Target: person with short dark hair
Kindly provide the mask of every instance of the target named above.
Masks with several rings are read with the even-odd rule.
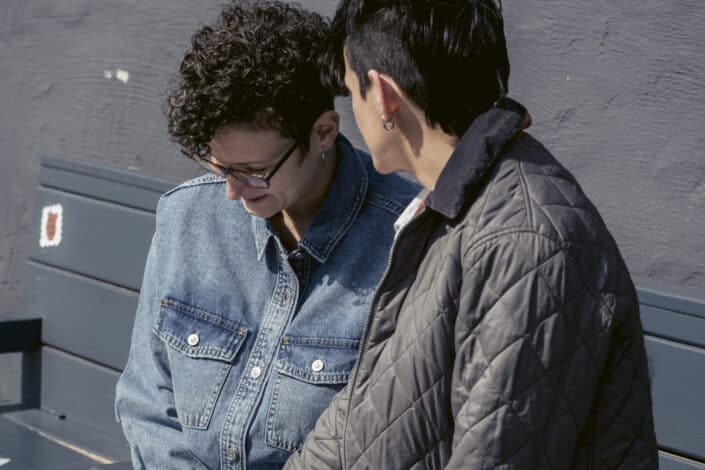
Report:
[[[346,383],[358,352],[371,297],[383,272],[394,233],[392,224],[419,188],[395,175],[382,176],[375,172],[368,155],[352,146],[339,132],[339,116],[334,110],[332,93],[321,84],[318,60],[329,26],[321,16],[283,2],[235,0],[225,6],[216,22],[197,29],[181,64],[177,81],[168,92],[165,107],[170,137],[208,173],[165,193],[158,205],[155,231],[140,293],[128,363],[116,387],[116,413],[130,445],[134,467],[153,469],[221,468],[276,469],[298,448],[329,401]]]
[[[526,130],[531,120],[525,107],[507,96],[509,69],[501,6],[493,0],[342,0],[332,24],[327,79],[332,89],[351,95],[354,115],[377,169],[384,174],[400,170],[412,172],[425,188],[396,223],[397,232],[388,267],[375,296],[359,359],[347,387],[334,398],[303,446],[287,463],[286,469],[655,469],[658,463],[647,362],[635,288],[618,249],[598,212],[572,175]]]

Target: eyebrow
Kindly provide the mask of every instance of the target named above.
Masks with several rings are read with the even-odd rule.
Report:
[[[266,169],[277,162],[281,155],[276,157],[272,157],[267,161],[259,161],[241,162],[234,164],[228,164],[213,154],[211,155],[216,159],[218,164],[227,168],[232,169],[245,168]]]
[[[213,162],[227,169],[236,169],[236,170],[248,168],[249,169],[253,168],[258,169],[265,169],[272,164],[271,163],[258,161],[237,163],[235,164],[231,164],[224,161],[213,153],[210,157],[216,161]]]

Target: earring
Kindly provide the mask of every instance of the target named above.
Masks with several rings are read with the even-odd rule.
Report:
[[[395,122],[393,118],[394,117],[388,118],[386,114],[383,114],[381,117],[382,123],[385,130],[390,131],[395,128]]]
[[[326,156],[325,152],[321,152],[321,155],[320,156],[322,161],[325,161],[326,157]]]

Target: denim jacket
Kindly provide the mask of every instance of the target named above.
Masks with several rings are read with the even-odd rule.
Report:
[[[328,193],[305,236],[291,252],[286,251],[269,221],[246,213],[241,203],[226,199],[223,179],[208,175],[189,181],[164,195],[158,204],[156,230],[148,257],[134,327],[129,359],[117,386],[116,415],[130,444],[134,468],[165,469],[268,469],[281,467],[291,452],[297,450],[334,394],[345,385],[357,357],[371,298],[385,268],[394,233],[393,222],[419,189],[396,175],[382,176],[375,172],[369,158],[342,137],[337,140],[341,159]]]

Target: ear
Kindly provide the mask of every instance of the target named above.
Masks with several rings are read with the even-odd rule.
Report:
[[[336,139],[339,133],[340,116],[335,110],[330,110],[322,113],[313,124],[311,136],[311,148],[316,148],[321,149],[322,152],[327,151],[334,147]]]
[[[368,71],[368,77],[371,83],[370,89],[368,93],[372,93],[379,111],[380,116],[384,116],[393,117],[397,112],[403,99],[401,90],[391,77],[380,73],[376,70],[372,69]]]

